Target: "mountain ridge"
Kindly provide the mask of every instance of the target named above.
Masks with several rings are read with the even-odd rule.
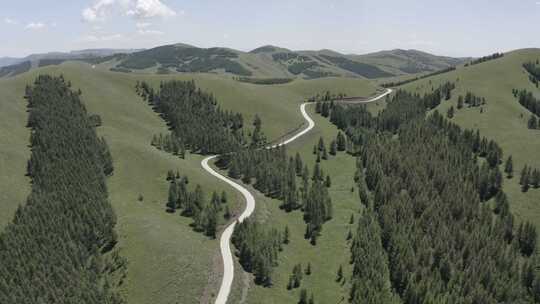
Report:
[[[298,78],[311,79],[325,77],[349,77],[374,79],[436,71],[469,62],[471,58],[459,58],[435,55],[419,50],[394,49],[365,54],[344,54],[330,49],[310,50],[293,50],[273,45],[264,45],[247,52],[225,47],[217,47],[203,48],[183,43],[177,43],[146,49],[91,49],[66,52],[58,52],[30,55],[23,58],[0,58],[0,68],[5,61],[11,65],[29,61],[35,66],[58,64],[66,60],[82,60],[95,58],[95,64],[107,63],[109,69],[118,72],[135,72],[164,74],[179,73],[210,73],[227,74],[235,76],[263,78]]]

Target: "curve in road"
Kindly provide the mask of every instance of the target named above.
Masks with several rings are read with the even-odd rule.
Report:
[[[202,160],[201,164],[204,169],[212,175],[230,185],[241,193],[244,197],[246,201],[246,208],[238,218],[238,220],[231,223],[223,232],[220,239],[220,248],[222,256],[224,268],[222,282],[216,299],[215,304],[226,304],[230,293],[234,276],[234,262],[230,246],[230,242],[236,223],[243,221],[253,213],[255,209],[255,200],[252,194],[246,188],[232,180],[222,175],[211,168],[207,162],[219,156],[215,155],[206,158]],[[300,111],[307,122],[308,126],[293,136],[280,143],[266,148],[269,149],[288,144],[296,140],[310,131],[316,125],[304,108],[311,103],[303,103],[300,107]],[[376,101],[391,93],[392,89],[387,89],[384,93],[372,98],[362,102],[367,103]]]

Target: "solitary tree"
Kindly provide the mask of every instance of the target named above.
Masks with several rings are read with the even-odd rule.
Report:
[[[463,107],[463,102],[464,104],[463,98],[464,97],[460,95],[458,98],[457,105],[457,109],[462,109]]]
[[[340,268],[338,268],[336,281],[339,282],[343,279],[343,269],[341,263],[339,267]]]
[[[289,242],[289,234],[290,234],[288,226],[285,226],[284,234],[283,238],[283,242],[284,244],[288,244]]]
[[[509,179],[513,177],[513,163],[512,156],[510,155],[505,163],[505,167],[504,171]]]

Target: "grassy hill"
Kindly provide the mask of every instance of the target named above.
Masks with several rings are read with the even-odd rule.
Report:
[[[79,60],[106,67],[116,72],[157,74],[186,73],[206,73],[263,78],[300,78],[309,79],[329,77],[352,77],[376,79],[434,71],[463,63],[469,59],[437,56],[414,50],[394,50],[362,55],[346,55],[330,50],[306,51],[295,51],[271,45],[263,46],[248,52],[219,47],[201,48],[185,44],[173,44],[140,51],[134,50],[86,50],[67,53],[53,53],[28,56],[26,60],[21,59],[17,62],[30,62],[32,67],[60,64],[68,60]],[[0,72],[0,76],[14,76],[29,69],[27,66],[7,66]]]
[[[394,71],[395,75],[404,74],[413,74],[425,72],[430,72],[447,68],[453,66],[457,66],[468,62],[472,58],[456,58],[443,56],[439,56],[416,50],[408,50],[397,49],[393,50],[377,52],[363,55],[355,55],[349,56],[357,60],[387,68],[391,71]]]
[[[451,100],[442,103],[437,109],[445,114],[452,105],[456,109],[458,96],[470,92],[486,99],[487,104],[481,107],[464,108],[456,111],[453,121],[466,128],[479,129],[482,134],[497,141],[503,149],[506,157],[512,155],[514,162],[514,172],[515,178],[504,180],[504,189],[509,196],[512,210],[518,219],[532,221],[540,228],[540,189],[532,189],[525,193],[521,192],[519,184],[519,173],[525,164],[531,165],[535,168],[540,168],[540,131],[527,129],[527,121],[531,114],[528,110],[521,106],[512,94],[512,89],[526,89],[534,93],[536,97],[540,97],[540,91],[528,78],[528,74],[522,66],[523,63],[540,58],[540,49],[524,49],[507,53],[504,57],[474,65],[466,67],[460,67],[454,71],[420,80],[404,85],[404,89],[420,92],[426,92],[446,81],[455,82],[456,87]]]
[[[193,231],[190,227],[191,219],[164,212],[168,186],[165,180],[166,170],[173,169],[189,176],[191,188],[200,183],[208,196],[212,190],[225,190],[237,211],[243,202],[234,191],[200,169],[201,155],[190,155],[184,160],[171,156],[150,146],[151,135],[166,131],[165,123],[135,94],[134,87],[137,80],[143,80],[158,87],[160,81],[168,79],[194,79],[199,86],[214,93],[224,108],[243,113],[246,121],[251,121],[256,113],[261,116],[265,133],[271,141],[299,127],[304,122],[298,110],[299,103],[307,97],[329,90],[355,95],[370,95],[377,89],[366,80],[346,78],[323,78],[309,81],[300,79],[281,85],[264,86],[238,82],[222,75],[204,74],[159,75],[109,72],[106,66],[93,66],[79,62],[65,62],[61,64],[34,69],[14,77],[0,79],[0,92],[3,97],[0,102],[0,226],[4,226],[11,220],[18,205],[23,202],[29,191],[28,179],[24,175],[29,154],[28,147],[29,132],[26,126],[26,103],[23,98],[25,85],[32,82],[39,73],[61,74],[83,92],[82,99],[90,113],[100,115],[104,125],[98,128],[98,133],[106,138],[114,158],[115,173],[108,181],[110,199],[118,218],[117,230],[121,252],[129,261],[128,275],[121,289],[129,303],[198,303],[203,299],[208,300],[217,289],[218,279],[212,275],[220,270],[218,242]]]
[[[251,122],[256,114],[261,117],[265,134],[271,142],[300,127],[304,122],[297,107],[306,98],[328,90],[353,96],[367,96],[375,93],[376,85],[356,73],[390,73],[398,76],[400,64],[414,60],[428,70],[456,63],[450,59],[426,59],[424,54],[408,55],[400,51],[389,65],[362,62],[357,59],[327,50],[294,52],[273,46],[265,46],[247,53],[218,48],[204,50],[183,45],[145,51],[139,54],[108,58],[107,62],[92,65],[80,62],[66,62],[33,69],[13,77],[0,78],[0,192],[0,227],[4,227],[12,218],[18,204],[23,202],[29,191],[29,181],[24,175],[29,154],[26,104],[23,98],[25,85],[41,73],[62,74],[83,92],[82,99],[90,113],[100,115],[104,124],[97,131],[107,139],[114,159],[115,172],[108,182],[111,202],[118,217],[117,230],[122,254],[129,262],[127,279],[121,289],[129,303],[197,303],[210,301],[220,282],[214,274],[220,271],[218,242],[193,231],[189,226],[191,219],[164,212],[168,186],[165,177],[167,170],[173,169],[189,176],[191,188],[200,183],[208,196],[212,190],[227,191],[236,213],[244,203],[236,192],[200,169],[201,155],[188,155],[185,161],[149,146],[152,135],[166,131],[165,123],[135,94],[134,87],[137,80],[144,80],[157,88],[160,81],[171,79],[195,79],[197,85],[214,93],[223,107],[243,114],[246,122]],[[346,236],[350,228],[349,217],[360,209],[357,193],[352,191],[355,159],[343,153],[321,162],[322,169],[332,177],[330,192],[334,205],[334,218],[326,224],[316,247],[303,238],[305,224],[299,211],[284,213],[277,201],[257,194],[256,218],[281,230],[287,225],[291,233],[291,242],[279,256],[279,264],[274,270],[274,287],[266,288],[254,285],[250,276],[243,273],[238,265],[232,302],[257,303],[295,303],[298,299],[299,289],[286,290],[287,282],[294,264],[311,262],[313,273],[302,281],[302,286],[315,294],[316,303],[334,303],[347,296],[348,282],[342,285],[335,282],[338,266],[343,265],[346,277],[350,275],[349,252]],[[506,155],[513,155],[515,176],[526,163],[540,169],[540,131],[527,129],[528,111],[519,104],[512,94],[512,89],[527,89],[540,97],[540,91],[530,82],[522,64],[540,58],[540,49],[528,49],[508,53],[504,57],[409,83],[402,88],[426,93],[446,81],[456,82],[456,88],[451,99],[442,103],[437,110],[444,112],[451,106],[456,106],[457,96],[470,92],[487,99],[487,105],[457,110],[453,121],[467,128],[477,129],[500,144]],[[288,68],[304,68],[292,82],[276,85],[259,85],[237,81],[222,73],[187,73],[160,75],[154,73],[164,64],[168,64],[171,73],[188,58],[190,63],[203,57],[210,62],[235,62],[251,72],[253,77],[295,77]],[[522,194],[516,177],[505,182],[504,190],[509,194],[512,210],[519,219],[531,220],[540,227],[540,188]],[[335,137],[338,129],[309,109],[316,122],[314,130],[288,148],[290,155],[299,152],[310,169],[316,161],[311,149],[322,136],[327,144]],[[143,67],[135,73],[119,73],[108,71],[112,67],[125,64]],[[305,80],[311,71],[325,71],[334,75],[355,77],[327,77]],[[385,107],[382,101],[368,106],[374,113]],[[387,53],[372,56],[370,60],[388,57]]]

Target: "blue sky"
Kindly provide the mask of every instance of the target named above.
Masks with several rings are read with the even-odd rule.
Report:
[[[0,2],[0,56],[23,56],[34,53],[92,48],[147,48],[164,44],[181,42],[203,47],[222,46],[245,50],[268,44],[278,45],[292,49],[332,49],[346,53],[364,53],[378,50],[400,48],[407,49],[414,48],[442,55],[461,56],[479,56],[495,52],[527,47],[540,47],[540,36],[538,28],[540,17],[540,0],[411,0],[407,1],[391,0],[275,0],[271,1],[245,0],[228,1],[208,0],[18,0]]]

